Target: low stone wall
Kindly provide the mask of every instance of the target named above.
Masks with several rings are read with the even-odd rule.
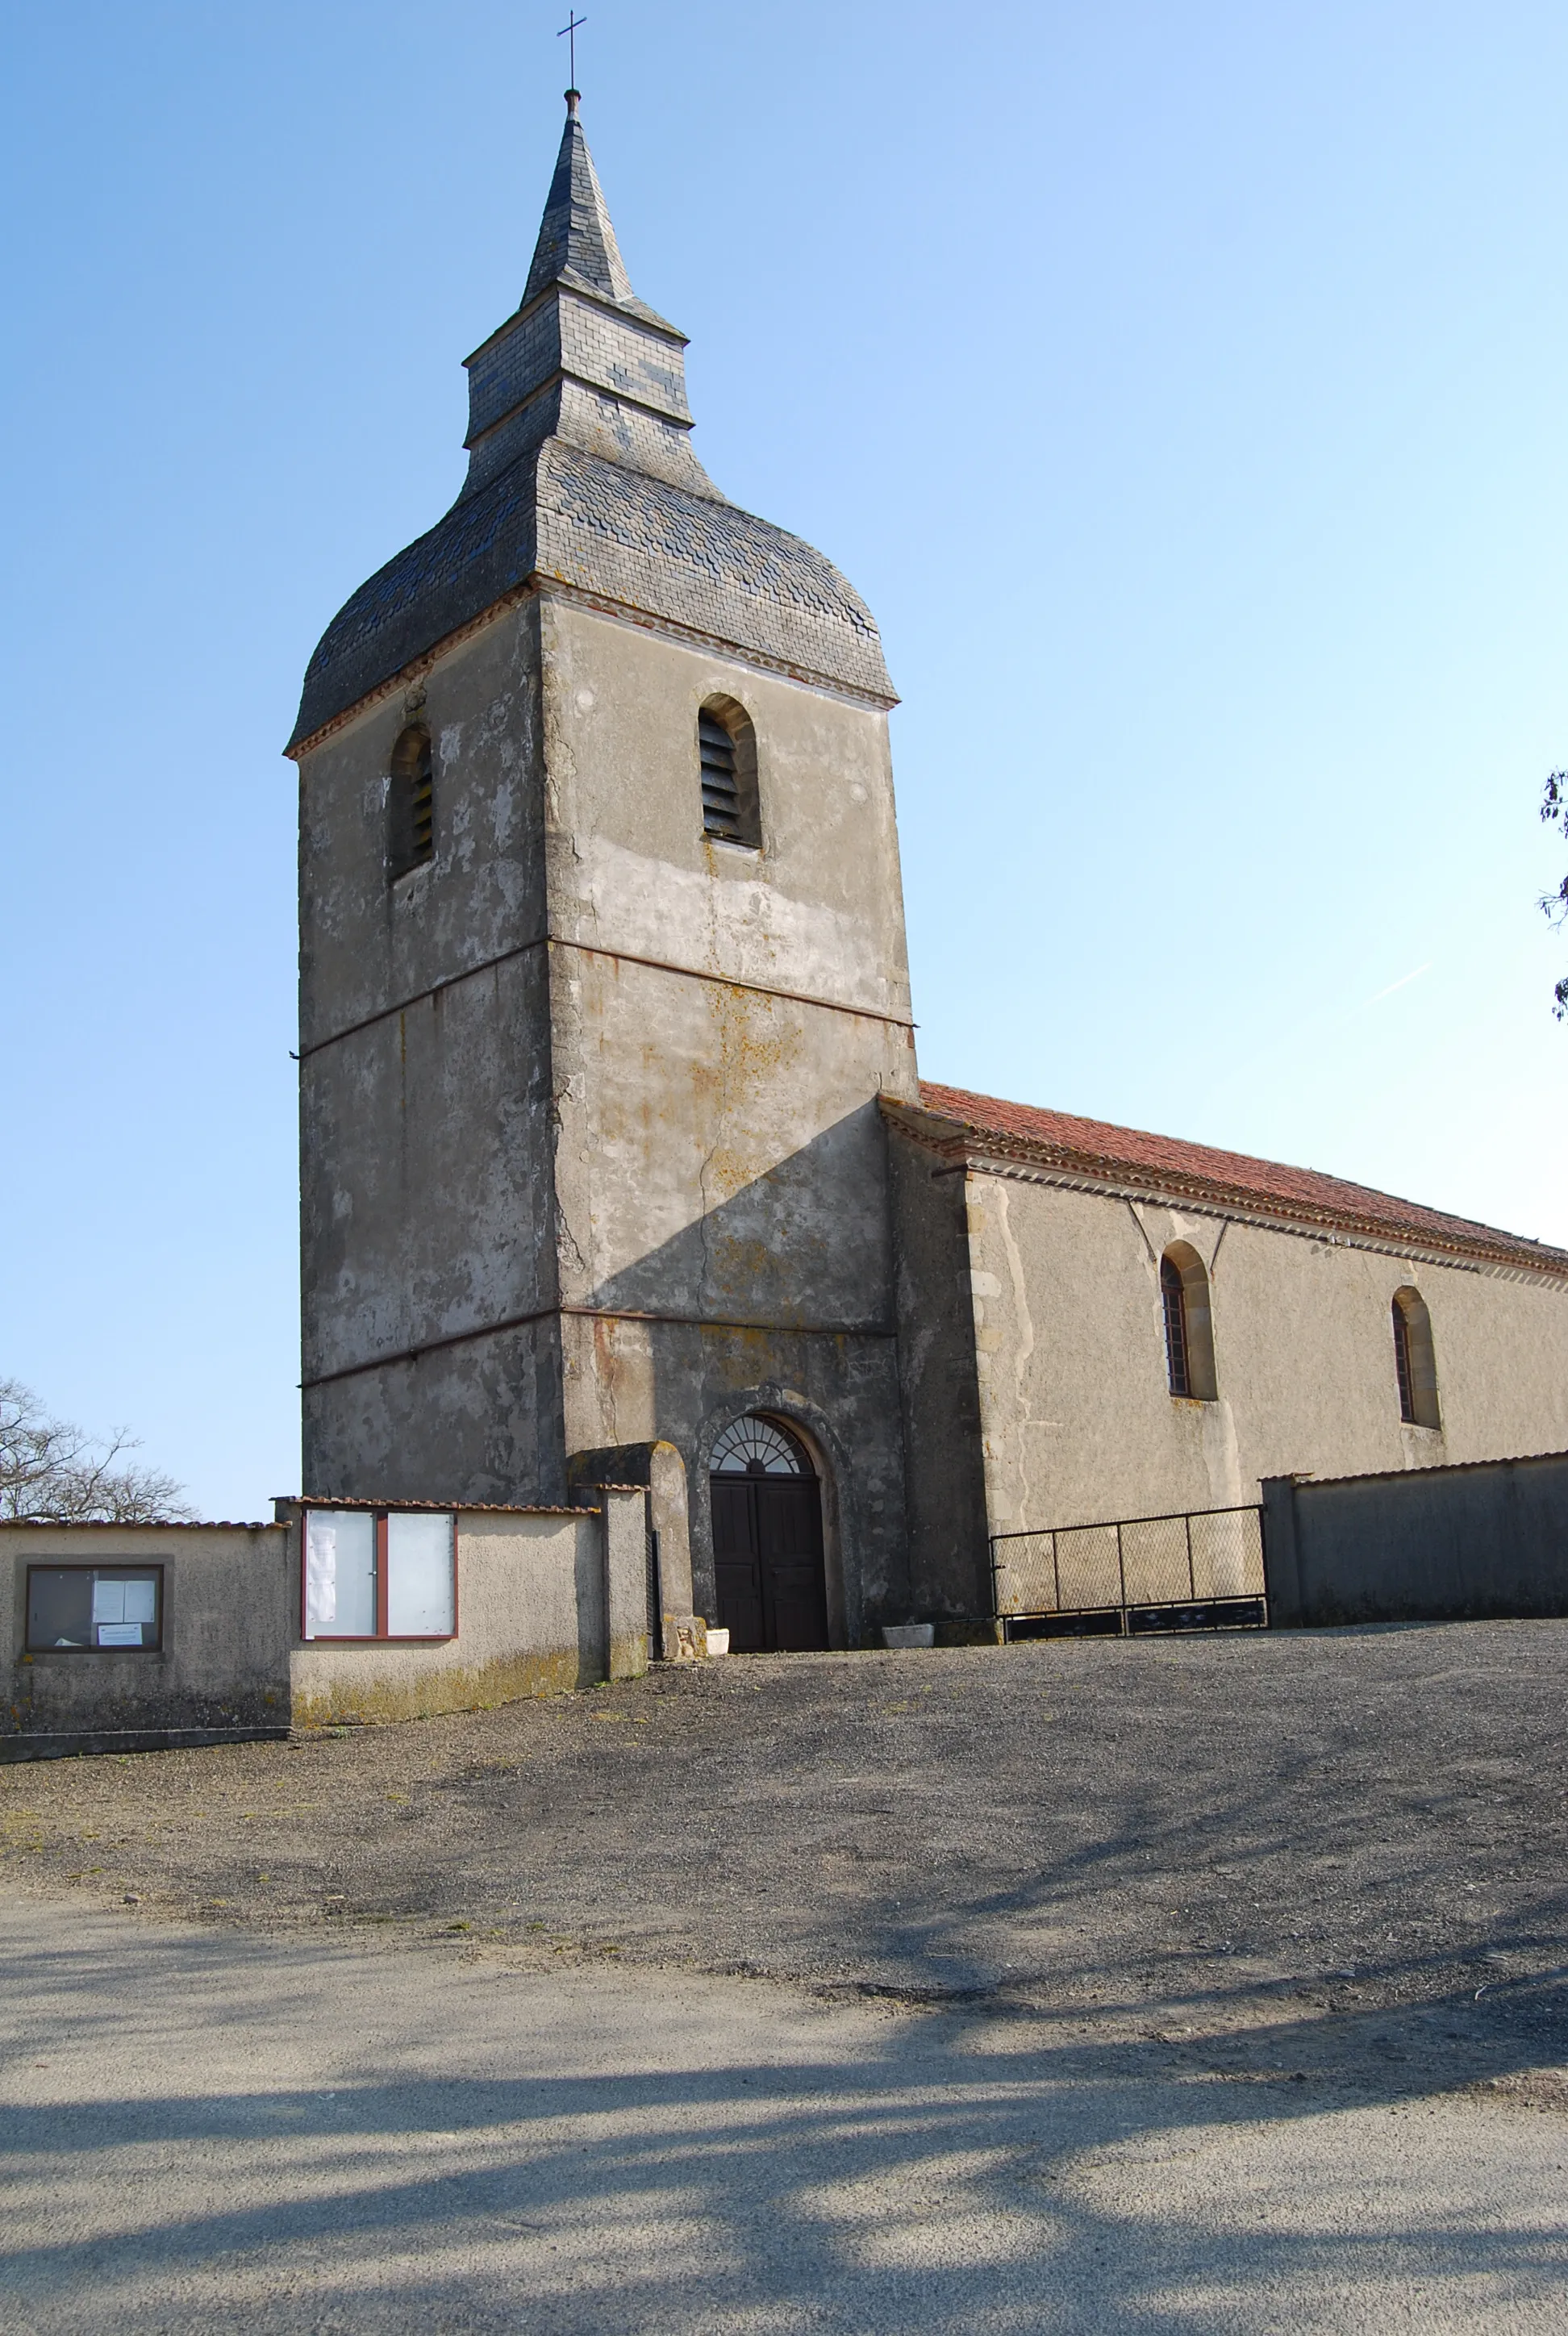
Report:
[[[0,1523],[0,1671],[9,1689],[0,1714],[0,1760],[78,1752],[151,1748],[285,1735],[289,1728],[404,1719],[562,1691],[642,1671],[650,1658],[647,1499],[642,1487],[595,1486],[576,1510],[455,1511],[456,1630],[451,1637],[414,1640],[304,1639],[302,1625],[302,1504],[281,1502],[273,1525],[127,1526]],[[119,1570],[158,1581],[157,1617],[141,1645],[112,1644],[118,1630],[92,1621],[86,1643],[28,1645],[29,1569],[54,1574]],[[83,1594],[83,1615],[96,1618],[99,1607]]]
[[[0,1523],[0,1670],[8,1689],[0,1715],[0,1757],[20,1757],[25,1750],[77,1749],[86,1737],[126,1739],[152,1733],[170,1743],[287,1732],[289,1722],[287,1534],[276,1524],[122,1526]],[[140,1570],[156,1573],[161,1584],[160,1645],[133,1648],[27,1646],[28,1580],[31,1568]]]
[[[648,1656],[645,1503],[641,1491],[607,1491],[599,1508],[543,1512],[457,1511],[458,1632],[450,1640],[419,1644],[303,1642],[296,1618],[288,1660],[294,1723],[304,1726],[402,1719],[570,1690],[647,1668]],[[628,1602],[619,1582],[628,1575],[643,1630],[639,1645],[625,1623],[611,1645],[609,1589],[614,1583],[618,1611]],[[288,1528],[297,1572],[299,1525],[297,1513]]]
[[[1562,1453],[1456,1466],[1323,1481],[1279,1478],[1263,1482],[1263,1535],[1271,1625],[1283,1627],[1462,1619],[1518,1619],[1568,1616],[1568,1454]]]

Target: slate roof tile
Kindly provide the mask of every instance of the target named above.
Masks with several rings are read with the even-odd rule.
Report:
[[[471,360],[470,479],[451,511],[359,588],[326,630],[308,667],[289,753],[537,575],[673,624],[791,672],[891,705],[895,696],[871,612],[832,563],[808,544],[725,501],[690,452],[682,336],[632,294],[575,106],[570,108],[521,307]]]

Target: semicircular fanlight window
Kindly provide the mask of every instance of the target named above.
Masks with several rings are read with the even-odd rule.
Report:
[[[716,1443],[710,1465],[713,1473],[729,1475],[742,1474],[799,1476],[809,1473],[799,1445],[774,1421],[754,1415],[737,1420],[726,1429]]]

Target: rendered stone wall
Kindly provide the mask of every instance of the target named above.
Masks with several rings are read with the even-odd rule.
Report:
[[[0,1523],[0,1675],[6,1680],[0,1738],[45,1738],[151,1731],[232,1733],[285,1729],[289,1722],[289,1575],[286,1532],[272,1525],[132,1526]],[[164,1572],[161,1649],[27,1650],[26,1578],[28,1566],[161,1566]]]
[[[301,1094],[304,1470],[312,1493],[443,1501],[564,1502],[557,1334],[546,1315],[555,1298],[548,995],[536,621],[527,608],[511,612],[457,649],[428,678],[419,712],[433,739],[435,804],[433,860],[389,887],[384,850],[386,769],[409,711],[401,698],[367,713],[306,760],[301,777]]]
[[[640,1591],[646,1625],[643,1502],[639,1492],[609,1497],[604,1508],[530,1515],[485,1515],[459,1510],[457,1518],[458,1632],[451,1640],[385,1645],[301,1640],[296,1617],[287,1660],[296,1725],[384,1721],[477,1708],[587,1686],[634,1668],[630,1616]],[[297,1581],[298,1523],[289,1531]],[[612,1610],[618,1627],[616,1647],[609,1641]]]
[[[897,1261],[897,1312],[911,1556],[911,1613],[922,1620],[983,1616],[990,1612],[991,1589],[965,1178],[944,1169],[929,1150],[890,1127],[889,1144]]]
[[[908,1598],[886,1143],[877,1095],[913,1094],[914,1064],[887,729],[881,713],[560,602],[542,610],[551,930],[581,945],[551,951],[551,1055],[557,1105],[556,1187],[562,1319],[563,1397],[569,1447],[592,1449],[665,1439],[678,1446],[688,1470],[694,1597],[698,1612],[714,1613],[706,1457],[722,1426],[744,1409],[771,1409],[793,1420],[815,1455],[823,1483],[831,1616],[837,1640],[851,1641]],[[763,845],[750,852],[704,837],[696,749],[697,709],[716,695],[741,703],[756,730]]]
[[[1458,1619],[1542,1617],[1568,1615],[1568,1452],[1495,1463],[1326,1482],[1269,1481],[1263,1485],[1265,1559],[1271,1624],[1279,1628]]]
[[[561,936],[909,1019],[910,999],[891,759],[885,715],[880,708],[790,680],[564,599],[547,599],[541,615],[551,856],[551,911]],[[703,834],[696,741],[697,709],[714,695],[738,698],[756,728],[764,843],[760,854],[711,841]]]
[[[999,1532],[1255,1502],[1261,1479],[1304,1472],[1338,1477],[1545,1451],[1568,1445],[1568,1288],[1560,1281],[1426,1261],[1223,1218],[979,1173],[965,1177],[972,1308],[990,1531]],[[1209,1402],[1173,1398],[1168,1390],[1157,1260],[1172,1241],[1188,1241],[1210,1270],[1217,1398]],[[1413,1285],[1430,1308],[1443,1425],[1433,1430],[1401,1422],[1391,1328],[1393,1292]]]

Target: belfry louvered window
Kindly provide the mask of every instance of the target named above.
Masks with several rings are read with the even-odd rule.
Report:
[[[704,825],[705,832],[731,841],[740,841],[740,803],[736,774],[735,744],[729,731],[716,716],[705,709],[698,715],[698,735]]]
[[[433,852],[434,792],[432,743],[428,731],[413,725],[400,735],[392,757],[387,803],[388,827],[388,866],[394,881],[432,859]]]
[[[761,839],[756,774],[756,745],[754,728],[744,708],[732,698],[709,699],[697,713],[697,740],[703,830],[707,837],[751,849],[760,849]]]

